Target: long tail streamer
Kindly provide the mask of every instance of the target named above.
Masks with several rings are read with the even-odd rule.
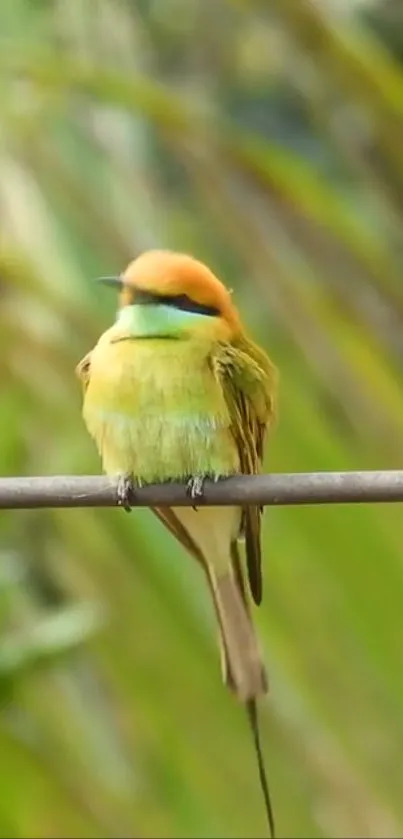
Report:
[[[260,784],[263,794],[268,824],[271,838],[275,839],[275,824],[273,808],[269,788],[264,761],[260,738],[256,699],[251,699],[246,704],[246,708],[249,722],[253,737],[254,745],[257,758]]]

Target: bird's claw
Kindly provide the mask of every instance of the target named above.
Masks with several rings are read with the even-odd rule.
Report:
[[[133,494],[136,488],[136,484],[131,475],[124,474],[118,477],[117,492],[117,504],[122,507],[123,507],[126,512],[131,512],[131,506],[130,502]]]
[[[204,488],[205,476],[196,475],[190,478],[187,483],[187,491],[193,501],[203,498],[204,492]],[[197,511],[197,507],[194,503],[191,508],[195,511]]]

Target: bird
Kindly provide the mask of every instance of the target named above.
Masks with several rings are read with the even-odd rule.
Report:
[[[117,289],[119,303],[115,321],[79,363],[75,369],[83,388],[83,420],[97,447],[105,473],[118,479],[118,502],[130,511],[130,500],[140,485],[170,481],[185,482],[190,496],[189,506],[150,509],[200,566],[205,575],[215,609],[220,637],[222,675],[225,684],[246,707],[252,730],[270,832],[274,837],[275,823],[260,741],[256,701],[268,691],[268,679],[252,623],[250,599],[258,606],[262,601],[261,506],[208,506],[200,503],[205,479],[219,480],[237,474],[255,475],[261,471],[266,441],[277,417],[278,370],[265,351],[248,336],[230,291],[204,263],[185,253],[155,249],[139,254],[119,276],[98,278]],[[242,541],[247,563],[242,560]]]

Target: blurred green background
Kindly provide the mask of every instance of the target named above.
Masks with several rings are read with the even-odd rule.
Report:
[[[184,250],[206,261],[232,289],[246,322],[281,370],[280,423],[268,447],[266,469],[277,471],[403,468],[403,11],[401,2],[194,0],[11,0],[0,4],[0,472],[5,475],[100,473],[99,460],[81,419],[81,393],[73,368],[115,316],[115,294],[92,283],[94,276],[119,272],[138,252],[153,246]],[[202,575],[148,511],[88,510],[6,511],[0,519],[0,836],[5,837],[260,837],[267,828],[244,711],[221,686],[214,619]],[[271,679],[271,692],[262,709],[263,738],[280,837],[400,837],[403,828],[403,518],[400,505],[373,505],[267,509],[264,522],[265,598],[255,617]]]

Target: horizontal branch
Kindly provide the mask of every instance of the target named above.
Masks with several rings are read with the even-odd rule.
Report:
[[[382,502],[394,502],[403,501],[403,470],[387,471],[292,473],[275,473],[256,476],[235,476],[215,482],[206,479],[203,491],[203,498],[197,501],[197,506],[208,505],[254,504],[268,505]],[[117,481],[106,477],[94,476],[56,476],[50,477],[0,478],[0,509],[21,509],[44,507],[107,507],[117,505]],[[178,483],[142,486],[133,494],[132,505],[141,507],[158,506],[186,506],[192,503],[185,485]]]

